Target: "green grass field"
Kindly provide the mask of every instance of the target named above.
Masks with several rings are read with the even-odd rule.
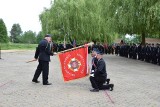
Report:
[[[1,50],[35,50],[38,44],[28,44],[14,43],[1,43],[0,46]]]

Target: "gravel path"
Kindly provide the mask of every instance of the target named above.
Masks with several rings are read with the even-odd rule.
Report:
[[[68,82],[64,82],[62,77],[59,60],[57,56],[51,57],[49,80],[53,85],[48,86],[42,86],[42,78],[41,75],[39,79],[41,83],[37,84],[31,82],[33,76],[38,63],[39,62],[25,63],[25,62],[32,59],[34,55],[34,51],[7,51],[9,52],[2,51],[2,59],[0,59],[0,107],[91,107],[89,106],[96,107],[160,107],[160,66],[136,60],[124,58],[113,55],[104,55],[104,59],[106,60],[108,76],[111,80],[111,84],[112,83],[116,84],[113,91],[102,91],[95,93],[90,92],[89,89],[91,89],[91,85],[88,77]],[[89,54],[89,62],[92,60]]]

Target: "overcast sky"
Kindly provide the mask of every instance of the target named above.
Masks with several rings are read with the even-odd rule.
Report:
[[[18,23],[19,23],[23,32],[26,31],[31,30],[37,33],[40,31],[41,31],[41,25],[39,19],[39,14],[43,11],[44,7],[49,8],[50,6],[51,0],[0,0],[0,19],[1,17],[6,25],[8,33],[10,31],[13,24]],[[8,35],[10,35],[9,33]]]

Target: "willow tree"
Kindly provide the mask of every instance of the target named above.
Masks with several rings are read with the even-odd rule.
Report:
[[[150,24],[149,22],[147,26],[149,27],[150,31],[149,33],[152,34],[157,35],[154,37],[160,38],[160,1],[157,1],[154,5],[149,8],[149,13],[148,20],[150,20]]]
[[[40,15],[40,19],[42,23],[42,29],[44,32],[45,33],[51,33],[55,35],[57,35],[57,37],[62,39],[65,34],[67,34],[78,40],[87,40],[87,41],[95,39],[95,40],[102,41],[106,41],[110,43],[111,42],[113,38],[110,34],[111,33],[110,26],[109,26],[111,22],[108,18],[108,16],[107,12],[105,8],[107,2],[104,0],[54,0],[54,2],[51,7],[50,9],[46,10]]]
[[[113,13],[108,14],[110,15],[108,16],[112,18],[111,21],[115,24],[111,26],[116,32],[126,34],[126,33],[131,34],[136,34],[141,35],[142,39],[142,43],[145,44],[145,36],[148,35],[153,35],[159,33],[160,33],[160,1],[158,0],[108,0],[107,10]]]

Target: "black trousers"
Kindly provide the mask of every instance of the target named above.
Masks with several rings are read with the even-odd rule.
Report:
[[[93,88],[103,90],[111,88],[110,87],[110,85],[103,85],[105,82],[106,81],[106,77],[94,77],[90,76],[90,81]]]
[[[39,76],[40,76],[40,75],[42,71],[42,75],[43,83],[44,84],[48,83],[48,79],[49,69],[49,63],[50,62],[46,61],[39,60],[39,63],[36,70],[34,75],[33,80],[37,81]]]

